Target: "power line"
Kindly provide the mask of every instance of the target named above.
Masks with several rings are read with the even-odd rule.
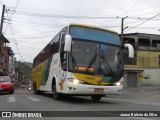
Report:
[[[143,24],[156,17],[160,15],[160,14],[158,14],[154,16],[145,21],[144,21],[137,25],[129,29],[124,31],[125,32],[135,28]]]
[[[140,1],[142,1],[142,0],[137,1],[133,4],[132,5],[129,3],[127,5],[131,5],[129,9],[124,11],[124,12],[120,12],[119,10],[117,13],[121,14],[121,16],[128,16],[128,15],[123,15],[128,12],[128,10],[131,10],[131,9],[136,7],[137,3],[139,3]],[[115,20],[110,22],[113,24],[115,22]],[[126,6],[124,7],[122,9],[126,8]],[[134,0],[131,1],[132,3]],[[121,18],[122,19],[123,17]],[[145,1],[143,0],[143,1]],[[129,1],[130,2],[130,1]]]
[[[21,34],[18,34],[18,35],[22,36],[27,35],[27,36],[32,35],[42,35],[42,34],[46,35],[46,33],[51,33],[50,35],[53,34],[53,30],[49,30],[51,31],[39,32],[38,33],[38,34],[33,33],[35,34],[23,34],[25,33]],[[56,30],[55,32],[57,32]],[[13,24],[12,23],[12,25],[13,25]],[[47,35],[48,35],[49,34],[47,34]],[[16,34],[16,35],[17,35],[17,34]]]
[[[0,5],[4,6],[2,5],[4,5],[2,1],[0,1]]]
[[[12,25],[10,22],[11,18],[12,18],[13,14],[12,15],[10,18],[7,11],[7,14],[8,22],[5,32],[7,29],[9,24],[11,32],[11,33],[13,37],[13,39],[15,43],[17,50],[18,53],[22,60],[24,61],[23,57],[22,56],[18,47],[16,39],[14,33]],[[16,9],[17,8],[20,1],[21,0],[17,0],[16,4],[15,5],[15,11]],[[1,3],[2,3],[2,2],[1,1]]]
[[[46,26],[51,26],[49,27],[54,26],[52,25],[54,24],[45,24],[41,22],[36,22],[38,21],[35,22],[31,21],[17,20],[12,20],[12,22],[17,22],[19,24],[20,23],[33,24],[33,26],[37,25],[38,26],[43,26],[41,27]],[[60,25],[54,25],[55,26],[64,26],[66,24],[62,24]]]
[[[121,14],[130,13],[132,11],[134,11],[132,10],[140,6],[144,1],[145,0],[140,0],[138,1],[131,7],[123,13]]]
[[[11,33],[13,37],[13,39],[15,43],[17,50],[18,53],[22,60],[24,61],[24,60],[19,50],[16,39],[14,33],[12,25],[10,22],[11,21],[7,21],[10,23],[8,24],[10,27]],[[8,13],[7,11],[7,15],[8,19],[10,19]]]
[[[78,19],[122,19],[122,17],[118,16],[73,16],[69,15],[71,16],[67,15],[57,15],[49,14],[39,13],[33,12],[21,11],[17,11],[17,14],[20,15],[31,16],[40,17],[44,17],[59,18],[67,18],[71,19],[69,18],[73,19],[71,18]],[[146,20],[150,18],[143,17],[139,17],[131,16],[129,17],[128,18],[128,19],[132,19],[145,20],[146,18]],[[160,20],[160,19],[153,19],[156,20]]]
[[[140,28],[135,28],[138,29],[159,29],[160,27],[138,27]],[[130,27],[134,27],[132,26],[127,26]]]
[[[19,38],[18,37],[15,39],[32,39],[37,38],[35,39],[40,38],[52,38],[52,36],[40,36],[38,37],[31,37]]]
[[[105,19],[109,18],[113,19],[118,17],[107,16],[109,17],[99,16],[101,17],[95,16],[72,16],[58,15],[49,14],[35,13],[31,12],[33,13],[29,12],[23,12],[19,13],[17,12],[18,15],[32,16],[41,17],[45,17],[58,18],[70,18],[83,19]]]
[[[125,4],[123,6],[123,7],[122,7],[118,10],[117,11],[119,12],[115,12],[111,15],[118,15],[118,13],[120,13],[124,8],[124,6],[126,7],[127,6],[133,2],[134,1],[136,0],[131,0],[129,1]],[[102,20],[101,24],[103,22]],[[111,22],[113,22],[112,20]]]
[[[17,0],[16,5],[15,3],[14,10],[16,11],[17,8],[20,1],[21,0]],[[9,24],[8,23],[4,32],[5,33],[7,29]],[[12,19],[13,15],[12,13],[12,17],[11,15],[10,20]],[[8,13],[8,12],[7,11],[7,13]]]
[[[21,0],[17,0],[16,5],[15,3],[14,9],[16,10],[20,1]]]
[[[41,45],[43,44],[34,44],[26,43],[18,42],[18,44],[24,44],[22,45],[32,46],[33,44],[34,48],[35,48],[35,47],[39,49],[43,49],[41,48],[45,46],[42,46],[45,44]]]
[[[22,56],[18,47],[16,39],[14,35],[13,29],[11,24],[9,24],[10,28],[13,38],[14,42],[15,40],[15,46],[16,44],[17,51],[22,60],[25,61]]]
[[[27,43],[25,44],[36,45],[42,45],[42,46],[48,43],[41,43],[28,41],[16,40],[17,43],[25,43],[23,44]],[[7,39],[11,39],[13,38],[9,38]]]
[[[33,45],[42,45],[43,47],[44,44],[48,44],[46,43],[38,43],[34,42],[34,44],[32,41],[32,43],[29,41],[19,41],[17,40],[18,43],[21,43]]]

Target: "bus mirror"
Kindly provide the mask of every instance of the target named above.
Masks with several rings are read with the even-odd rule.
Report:
[[[70,52],[71,51],[71,47],[72,39],[70,35],[66,35],[65,37],[65,41],[64,50],[66,52]]]
[[[134,58],[134,50],[132,45],[128,44],[124,44],[124,47],[128,48],[129,54],[129,58]]]

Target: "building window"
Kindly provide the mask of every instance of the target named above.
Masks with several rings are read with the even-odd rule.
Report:
[[[149,47],[150,47],[150,39],[140,38],[138,40],[138,46]]]
[[[159,56],[159,62],[158,60],[160,66],[160,54]]]
[[[160,49],[160,40],[153,40],[152,43],[152,47],[157,47],[155,48]]]

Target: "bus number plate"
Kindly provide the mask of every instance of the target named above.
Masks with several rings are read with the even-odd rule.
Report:
[[[104,92],[104,89],[102,88],[96,88],[95,87],[94,92]]]
[[[0,87],[0,90],[2,90],[4,89]]]

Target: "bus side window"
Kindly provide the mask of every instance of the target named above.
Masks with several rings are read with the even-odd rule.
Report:
[[[56,54],[55,53],[59,52],[59,45],[60,41],[59,37],[60,39],[60,34],[58,34],[53,40],[51,43],[52,47],[51,50],[52,54]]]
[[[60,56],[61,58],[61,62],[62,68],[65,72],[67,69],[67,53],[65,52],[61,52]]]
[[[61,45],[60,52],[63,52],[64,51],[64,47],[65,39],[64,41],[65,37],[67,28],[64,28],[61,33]]]
[[[65,40],[64,39],[66,34],[67,28],[64,28],[61,32],[61,45],[60,52],[60,56],[62,68],[65,72],[67,69],[67,54],[68,53],[64,52],[64,44]]]

